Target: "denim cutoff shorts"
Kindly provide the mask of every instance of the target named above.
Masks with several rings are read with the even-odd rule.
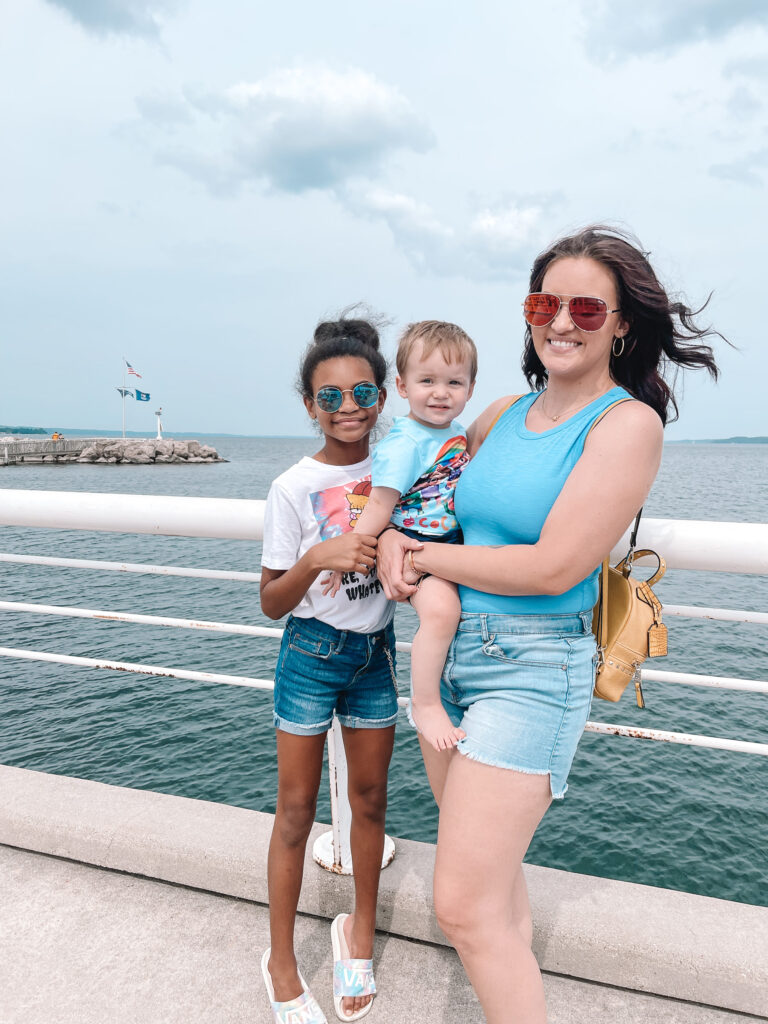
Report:
[[[465,730],[467,736],[458,743],[458,750],[467,757],[485,764],[532,774],[549,774],[551,795],[559,800],[567,790],[567,777],[590,711],[594,680],[596,645],[591,629],[591,611],[577,614],[539,615],[463,613],[448,655],[441,683],[441,701],[453,723]]]
[[[383,728],[395,724],[398,711],[395,669],[395,637],[392,623],[380,632],[369,634],[337,629],[317,619],[288,616],[276,667],[274,695],[274,726],[280,730],[297,735],[317,735],[329,730],[334,712],[341,724],[351,728]]]

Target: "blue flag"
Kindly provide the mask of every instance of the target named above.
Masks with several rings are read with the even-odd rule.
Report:
[[[137,388],[135,391],[135,397],[137,401],[150,401],[150,394],[140,391]]]

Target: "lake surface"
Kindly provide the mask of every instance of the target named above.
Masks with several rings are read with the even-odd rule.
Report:
[[[1,658],[0,665],[0,763],[272,811],[277,786],[270,692]],[[768,758],[585,734],[577,755],[565,800],[552,806],[535,836],[527,860],[548,866],[768,905]],[[0,467],[0,492],[5,488],[264,498],[273,477],[319,445],[308,439],[206,438],[231,462],[213,465]],[[279,641],[4,612],[1,645],[267,678],[272,674]],[[267,625],[260,612],[257,585],[15,565],[2,566],[4,599]],[[648,516],[749,522],[768,521],[768,445],[700,445],[667,445],[661,472],[645,510]],[[0,551],[243,570],[259,569],[260,545],[255,543],[0,527]],[[591,720],[767,742],[768,696],[646,683],[647,710],[637,710],[629,691],[618,706],[595,700]],[[762,626],[668,618],[670,655],[652,667],[756,679],[768,678],[768,630]],[[390,780],[389,833],[434,842],[437,817],[414,736],[402,714]],[[768,578],[671,570],[658,589],[663,602],[768,610]],[[397,609],[397,637],[410,640],[415,624],[410,609]],[[330,821],[327,787],[323,785],[317,818]],[[408,692],[408,657],[400,657],[401,690]]]

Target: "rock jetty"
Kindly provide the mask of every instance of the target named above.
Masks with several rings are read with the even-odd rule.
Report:
[[[184,463],[211,463],[229,461],[220,457],[215,448],[195,440],[166,440],[92,437],[88,438],[65,438],[38,440],[18,440],[0,441],[0,465],[88,463],[93,464],[139,464]]]
[[[219,456],[215,448],[202,444],[196,440],[106,439],[93,442],[80,453],[77,462],[99,464],[202,463],[222,462],[228,461]]]

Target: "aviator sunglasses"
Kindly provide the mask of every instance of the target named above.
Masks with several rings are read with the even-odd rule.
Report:
[[[575,327],[584,332],[595,332],[601,329],[610,313],[620,312],[620,309],[609,310],[605,301],[599,298],[590,296],[573,296],[568,299],[567,306],[569,315]],[[563,303],[560,297],[554,294],[542,292],[535,292],[528,295],[523,303],[524,317],[529,325],[539,327],[547,326],[556,318]]]
[[[322,411],[330,413],[338,411],[342,407],[344,394],[350,392],[357,407],[366,409],[376,405],[379,395],[379,387],[370,382],[362,382],[350,389],[340,389],[334,386],[327,386],[320,389],[315,396],[315,402]]]

